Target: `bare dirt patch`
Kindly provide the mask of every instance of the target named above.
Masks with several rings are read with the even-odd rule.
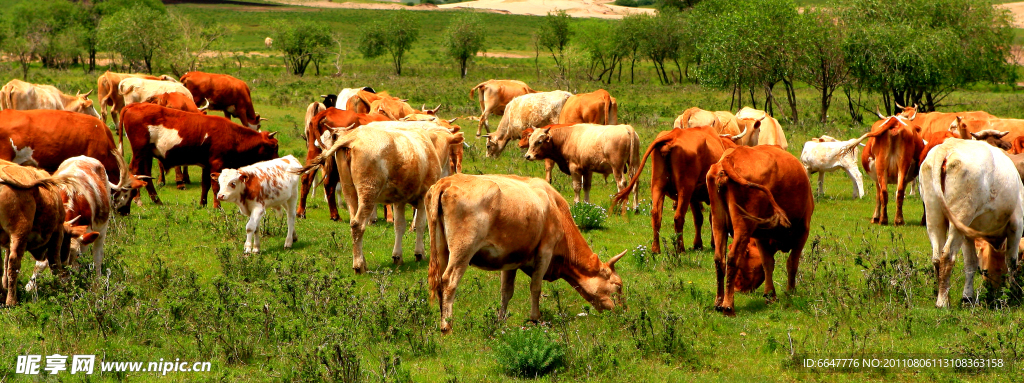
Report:
[[[1024,2],[1015,2],[1013,3],[1007,3],[996,5],[994,6],[996,7],[1010,10],[1014,20],[1012,25],[1016,28],[1024,28]]]
[[[478,57],[499,58],[514,58],[518,59],[525,58],[529,58],[533,56],[504,52],[479,52],[475,55]]]

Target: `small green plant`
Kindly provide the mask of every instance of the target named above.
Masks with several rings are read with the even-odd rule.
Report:
[[[571,214],[575,222],[580,230],[586,231],[603,227],[605,221],[608,217],[607,211],[598,205],[586,202],[581,202],[573,205],[570,209]]]
[[[639,245],[632,250],[630,258],[636,266],[640,269],[649,269],[653,268],[654,264],[654,254],[650,251],[648,247],[644,245]]]
[[[499,366],[505,374],[513,377],[532,378],[546,375],[563,365],[565,352],[563,346],[550,338],[545,329],[538,327],[507,330],[496,342],[494,348],[497,361]]]

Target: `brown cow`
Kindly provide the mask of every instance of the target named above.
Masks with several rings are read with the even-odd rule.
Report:
[[[242,125],[258,131],[264,118],[254,111],[249,87],[246,82],[228,75],[199,72],[192,71],[187,73],[181,77],[180,81],[191,93],[196,104],[202,104],[208,101],[210,109],[223,111],[226,118],[238,118]]]
[[[924,149],[924,143],[921,137],[921,127],[899,116],[894,116],[876,122],[869,133],[862,137],[870,138],[861,155],[861,162],[866,172],[874,175],[876,187],[876,207],[871,222],[884,225],[888,224],[887,202],[889,196],[887,186],[889,182],[895,181],[897,187],[896,202],[897,210],[894,225],[901,225],[905,223],[902,210],[906,186],[917,177],[921,160],[921,153]]]
[[[640,145],[639,137],[630,125],[611,125],[575,124],[554,129],[542,128],[535,130],[530,137],[530,143],[525,158],[529,160],[550,159],[556,164],[562,172],[570,175],[573,181],[574,202],[579,204],[580,190],[584,190],[584,201],[590,203],[589,196],[593,172],[604,175],[612,174],[619,192],[624,189],[629,179],[638,171]],[[634,193],[633,208],[637,208],[639,191]]]
[[[404,117],[399,121],[413,121],[432,122],[443,128],[447,129],[453,133],[459,132],[461,127],[453,124],[459,117],[446,120],[437,117],[435,113],[425,114],[427,113],[414,113]],[[462,163],[464,156],[464,145],[450,146],[450,174],[462,173]],[[437,112],[435,107],[434,112]]]
[[[522,81],[514,80],[496,80],[492,79],[481,83],[470,90],[469,97],[474,100],[474,94],[478,89],[480,92],[479,101],[482,112],[478,123],[476,136],[481,137],[481,126],[485,129],[487,133],[490,133],[488,121],[487,119],[489,114],[504,115],[506,105],[512,101],[516,97],[526,94],[539,92],[532,89]]]
[[[906,107],[896,104],[900,111],[899,115],[921,127],[921,131],[924,136],[933,132],[945,130],[953,123],[956,117],[963,117],[969,120],[986,120],[998,118],[984,111],[974,111],[947,113],[940,112],[918,113],[917,109],[917,105],[910,107]]]
[[[386,92],[374,92],[372,89],[368,90],[365,88],[355,90],[354,95],[346,99],[342,99],[343,94],[339,94],[338,104],[344,102],[344,107],[338,109],[353,111],[357,113],[368,114],[373,112],[372,104],[377,101],[384,98],[393,98]],[[398,100],[404,102],[406,100]]]
[[[529,145],[530,137],[535,130],[532,128],[527,128],[522,131],[518,147],[523,150],[529,149]],[[552,183],[553,177],[552,170],[555,166],[555,162],[550,159],[544,159],[545,165],[545,179],[548,183]],[[570,126],[572,125],[559,125],[549,125],[544,128],[549,129],[557,129],[561,127]]]
[[[364,114],[333,108],[326,108],[309,119],[304,132],[307,144],[307,155],[305,164],[310,165],[328,146],[321,142],[321,135],[331,128],[344,128],[364,125],[374,121],[388,121],[389,119],[384,116],[376,114]],[[335,193],[339,180],[339,176],[333,161],[326,161],[322,169],[324,173],[323,184],[331,219],[335,221],[340,220],[336,202]],[[306,217],[305,211],[306,201],[315,179],[316,170],[302,175],[297,216],[302,218]]]
[[[701,233],[703,218],[701,202],[708,203],[708,193],[704,180],[709,168],[720,159],[725,148],[736,146],[731,140],[721,138],[718,132],[710,126],[688,128],[660,132],[643,156],[637,171],[633,176],[628,185],[613,198],[612,205],[623,203],[636,184],[648,157],[652,158],[651,196],[652,202],[651,210],[653,234],[652,252],[661,253],[660,232],[664,199],[667,196],[675,202],[674,224],[676,247],[680,252],[685,248],[681,234],[685,223],[686,208],[691,208],[695,230],[693,249],[698,250],[703,248]]]
[[[363,91],[373,94],[377,93],[373,88],[366,86],[368,87],[356,88],[344,88],[335,95],[321,95],[324,99],[324,103],[326,107],[334,107],[343,110],[353,110],[349,107],[355,107],[358,102],[359,104],[358,92]],[[359,113],[369,113],[369,103],[365,104],[366,109]]]
[[[92,101],[88,97],[92,91],[82,94],[78,93],[74,96],[66,95],[54,86],[33,84],[15,79],[10,81],[0,89],[0,110],[35,110],[39,109],[54,110],[60,110],[80,113],[99,118]]]
[[[530,276],[531,309],[530,320],[540,320],[539,303],[543,281],[565,280],[585,299],[599,311],[610,310],[616,306],[611,296],[621,292],[622,282],[615,269],[615,264],[626,252],[622,252],[605,263],[591,250],[574,222],[565,199],[547,183],[539,179],[504,175],[459,175],[442,178],[425,196],[431,236],[431,254],[428,272],[428,280],[432,299],[438,299],[441,311],[440,330],[447,335],[451,330],[450,319],[456,289],[460,280],[470,265],[486,270],[501,271],[501,306],[498,313],[499,318],[506,319],[508,303],[513,294],[515,274],[520,269]]]
[[[154,157],[169,167],[188,165],[195,165],[203,167],[200,204],[205,207],[212,180],[211,173],[218,172],[225,168],[237,168],[278,157],[278,140],[274,138],[276,132],[258,132],[233,123],[225,118],[185,112],[147,103],[127,105],[122,111],[117,135],[126,134],[132,147],[133,158],[130,165],[133,174],[150,175]],[[161,204],[153,184],[149,184],[146,189],[154,203]],[[215,195],[219,190],[219,184],[212,184]],[[221,206],[218,200],[214,199],[214,208]]]
[[[605,89],[600,89],[593,92],[573,95],[566,100],[559,115],[559,119],[558,124],[568,124],[585,123],[607,125],[617,125],[617,101]]]
[[[139,78],[153,80],[171,81],[176,82],[174,78],[164,75],[158,77],[144,74],[134,74],[118,73],[107,71],[97,79],[97,90],[98,102],[101,107],[101,115],[100,119],[106,123],[107,119],[107,107],[111,107],[112,112],[111,117],[116,125],[118,121],[120,111],[125,105],[123,98],[119,91],[119,85],[122,80],[128,78]]]
[[[710,193],[711,217],[715,250],[717,289],[715,307],[726,315],[734,316],[734,293],[737,289],[738,260],[750,257],[748,251],[751,240],[758,249],[766,279],[764,292],[768,303],[775,300],[773,276],[776,251],[790,252],[787,262],[787,290],[795,289],[799,261],[809,232],[814,202],[809,180],[801,162],[791,154],[776,146],[763,145],[754,147],[739,147],[726,150],[720,161],[711,167],[706,176],[706,186]],[[734,241],[726,253],[727,240],[731,235]]]
[[[414,114],[420,114],[435,115],[440,105],[433,109],[425,109],[425,105],[421,106],[421,110],[417,110],[413,108],[404,100],[393,97],[384,97],[375,101],[371,105],[371,113],[380,114],[386,116],[393,121],[397,121]]]

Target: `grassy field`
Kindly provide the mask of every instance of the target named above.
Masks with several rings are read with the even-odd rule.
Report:
[[[347,370],[365,381],[469,382],[514,380],[501,374],[494,351],[503,334],[529,326],[528,278],[519,277],[507,322],[497,321],[499,274],[471,269],[461,283],[454,306],[454,333],[444,337],[437,332],[438,306],[427,299],[426,262],[413,262],[411,236],[405,236],[405,266],[391,266],[392,227],[379,220],[364,236],[370,274],[354,275],[351,270],[351,242],[345,210],[341,222],[330,221],[320,189],[311,199],[307,218],[298,222],[298,241],[292,250],[283,250],[284,216],[269,214],[263,225],[263,253],[243,256],[245,218],[230,204],[220,210],[198,206],[198,183],[183,191],[164,186],[158,190],[166,205],[155,206],[147,200],[127,217],[118,217],[110,230],[102,278],[82,269],[64,286],[46,272],[38,294],[19,291],[21,305],[0,310],[0,381],[18,380],[14,370],[17,354],[95,354],[104,361],[211,361],[214,369],[206,373],[141,373],[43,377],[46,381],[339,381]],[[826,181],[827,196],[819,197],[795,292],[781,293],[778,302],[767,306],[759,293],[737,296],[735,319],[714,312],[714,268],[712,250],[650,254],[649,169],[644,169],[641,212],[610,216],[604,227],[583,234],[603,260],[623,250],[631,250],[617,268],[625,283],[620,310],[598,314],[564,282],[545,283],[541,327],[567,351],[564,366],[539,381],[864,381],[1018,381],[1024,349],[1020,309],[997,304],[936,310],[928,239],[923,226],[882,227],[869,224],[874,198],[852,199],[846,175],[830,174]],[[394,76],[386,61],[366,61],[348,51],[339,77],[291,76],[277,57],[244,59],[212,58],[203,70],[234,75],[250,82],[257,111],[269,119],[263,129],[281,132],[281,154],[305,158],[301,124],[306,105],[320,94],[364,84],[409,99],[412,105],[441,103],[443,117],[476,115],[480,110],[466,92],[488,78],[519,78],[542,90],[566,87],[553,79],[554,67],[542,57],[539,72],[531,59],[482,59],[472,67],[468,79],[459,79],[453,64],[441,59],[438,45],[449,12],[418,12],[423,33],[404,76]],[[649,67],[642,67],[636,84],[572,81],[567,89],[578,93],[604,87],[619,99],[621,121],[634,125],[645,145],[684,108],[728,109],[729,94],[692,85],[658,86]],[[1015,372],[964,374],[960,372],[908,369],[897,375],[873,369],[850,375],[808,373],[792,367],[795,354],[833,354],[930,353],[959,356],[1008,358],[1018,362]],[[229,6],[181,5],[169,8],[208,20],[241,24],[241,32],[228,38],[224,51],[266,51],[261,42],[276,21],[303,17],[327,23],[353,45],[358,25],[382,14],[378,11],[312,10],[252,12]],[[844,100],[836,100],[830,124],[810,123],[817,102],[813,88],[799,88],[802,124],[783,123],[794,155],[807,138],[824,134],[851,138],[868,128],[850,124]],[[952,95],[949,110],[983,109],[1004,117],[1023,118],[1021,94],[1006,87],[985,85]],[[528,37],[541,18],[484,14],[492,51],[533,52]],[[525,161],[514,147],[497,159],[483,158],[483,142],[470,137],[463,172],[543,176],[543,164]],[[66,90],[92,88],[96,77],[77,68],[62,73],[34,68],[29,81],[54,84]],[[595,180],[593,202],[607,208],[614,183]],[[907,221],[917,223],[923,207],[915,195],[906,201]],[[557,174],[553,185],[568,198],[573,197],[568,175]],[[667,203],[661,238],[672,238],[671,203]],[[953,275],[952,294],[959,295],[963,280],[960,263]],[[694,229],[689,217],[683,235],[690,244]],[[17,73],[3,65],[0,78],[11,79]],[[464,130],[475,132],[474,122],[459,120]],[[703,239],[710,244],[710,226],[706,222]],[[22,270],[31,270],[33,263],[26,258]]]

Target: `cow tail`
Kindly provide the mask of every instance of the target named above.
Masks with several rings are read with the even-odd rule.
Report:
[[[442,204],[442,198],[447,181],[442,181],[432,186],[426,195],[426,202],[428,225],[430,236],[430,249],[431,253],[428,268],[428,280],[431,301],[442,298],[438,294],[442,281],[442,277],[448,266],[449,258],[449,250],[445,233],[444,214]]]
[[[0,91],[0,110],[14,109],[12,103],[12,91],[10,87],[4,86]]]
[[[947,174],[947,166],[956,167],[961,166],[959,161],[949,162],[948,157],[944,158],[941,166],[932,170],[934,180],[938,180],[938,182],[933,181],[931,186],[936,195],[939,197],[939,204],[948,220],[965,236],[969,238],[981,238],[993,244],[1002,242],[1005,238],[1005,228],[997,230],[984,232],[973,229],[961,222],[950,210],[948,206],[944,195],[945,181]]]
[[[66,175],[56,176],[52,176],[28,181],[20,180],[7,176],[4,171],[0,170],[0,185],[8,186],[14,189],[25,190],[41,187],[46,188],[54,187],[63,188],[67,188],[75,183],[74,177]]]
[[[641,159],[627,186],[613,197],[612,206],[618,205],[620,203],[625,203],[629,195],[637,184],[641,173],[647,159],[654,150],[663,144],[671,141],[675,137],[670,137],[667,135],[657,138],[652,142],[642,158]]]
[[[354,139],[354,135],[345,135],[337,139],[332,147],[322,152],[322,153],[301,169],[292,171],[293,173],[302,174],[313,172],[324,166],[326,162],[332,158],[337,151],[350,144]]]
[[[719,163],[723,172],[716,176],[716,184],[719,189],[727,182],[731,180],[736,183],[749,188],[760,190],[765,193],[773,209],[773,215],[767,219],[761,218],[749,213],[739,204],[735,205],[741,215],[745,218],[764,228],[773,228],[778,226],[789,227],[791,226],[785,211],[779,206],[770,190],[762,185],[750,182],[740,175],[735,172],[731,158],[727,157],[723,157]]]
[[[477,99],[474,94],[478,89],[481,89],[481,95],[480,95],[482,98],[483,94],[482,87],[487,83],[485,82],[486,83],[481,83],[476,86],[470,90],[469,94],[469,98],[472,100],[476,100]]]

